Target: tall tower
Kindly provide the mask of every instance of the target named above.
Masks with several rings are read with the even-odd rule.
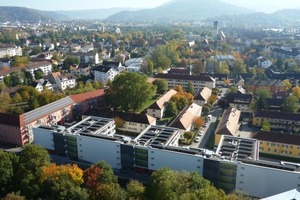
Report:
[[[213,36],[216,37],[217,37],[218,33],[218,21],[214,21],[213,24]]]

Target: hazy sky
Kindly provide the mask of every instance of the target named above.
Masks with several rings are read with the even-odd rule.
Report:
[[[38,9],[43,10],[67,10],[90,9],[108,8],[117,7],[145,8],[150,8],[158,6],[171,0],[0,0],[0,6],[19,6]],[[220,0],[225,2],[245,7],[258,11],[271,12],[284,8],[300,8],[300,0]],[[210,0],[201,0],[204,2]]]

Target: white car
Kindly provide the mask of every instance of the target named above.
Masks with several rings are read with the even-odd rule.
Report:
[[[195,142],[200,142],[200,137],[196,137],[194,141]]]
[[[203,131],[199,131],[198,134],[198,136],[202,136],[204,132]]]

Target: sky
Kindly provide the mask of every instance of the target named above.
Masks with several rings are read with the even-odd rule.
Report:
[[[32,8],[42,10],[69,10],[92,9],[111,8],[115,7],[146,8],[152,8],[160,5],[171,0],[0,0],[0,6],[18,6]],[[280,9],[287,8],[300,8],[300,0],[220,0],[229,3],[248,8],[256,11],[260,11],[269,13]],[[204,2],[210,0],[203,0]]]

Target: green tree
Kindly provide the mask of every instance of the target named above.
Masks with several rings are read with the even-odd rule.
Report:
[[[232,71],[233,74],[246,73],[247,71],[246,67],[242,59],[239,58],[235,60]]]
[[[128,196],[128,198],[131,200],[141,200],[145,198],[145,186],[141,183],[135,180],[131,180],[127,183],[126,188],[126,189]]]
[[[112,83],[112,86],[108,89],[108,94],[111,95],[112,103],[115,108],[119,108],[125,111],[127,111],[131,110],[136,111],[142,107],[145,102],[152,98],[155,93],[155,87],[149,83],[147,81],[147,77],[136,73],[124,73],[117,76]]]
[[[13,97],[12,100],[13,103],[19,103],[23,101],[21,95],[17,92],[16,92]]]
[[[269,121],[264,120],[263,124],[262,125],[262,129],[265,131],[270,131],[271,125]]]
[[[0,166],[0,196],[3,196],[12,190],[14,186],[14,176],[16,176],[16,172],[18,161],[18,157],[13,153],[4,152],[3,150],[0,150],[0,161],[1,159]]]
[[[193,86],[192,82],[189,81],[187,87],[186,92],[187,92],[193,95],[195,94],[194,86]]]
[[[48,153],[43,147],[36,145],[26,145],[20,155],[20,160],[17,175],[17,179],[19,183],[21,194],[26,196],[26,198],[31,199],[37,199],[40,195],[41,190],[40,186],[40,182],[41,168],[50,164],[50,157]]]
[[[24,196],[20,195],[20,193],[19,192],[15,193],[16,192],[10,192],[12,193],[8,193],[5,197],[1,198],[1,200],[26,200]]]
[[[30,55],[36,55],[42,52],[42,50],[40,46],[37,46],[35,47],[31,50]]]
[[[166,92],[168,89],[168,84],[165,79],[155,79],[153,82],[153,86],[154,84],[157,88],[157,92],[158,94],[162,94]]]
[[[183,136],[184,136],[184,138],[188,140],[192,139],[193,135],[193,132],[189,131],[185,132]]]
[[[204,60],[197,60],[197,61],[193,63],[192,68],[192,74],[195,75],[199,75],[204,72],[205,65],[204,64]]]
[[[98,89],[102,88],[101,87],[98,81],[96,80],[94,80],[93,84],[93,88]]]
[[[203,115],[207,115],[210,111],[211,110],[210,105],[209,107],[206,103],[202,108],[202,111]]]
[[[40,69],[34,71],[34,75],[35,79],[38,79],[36,80],[43,78],[44,74],[42,70]]]
[[[149,59],[147,66],[147,70],[146,74],[151,75],[153,74],[154,66],[153,62],[150,60]]]
[[[64,61],[63,64],[64,69],[68,70],[69,72],[70,70],[70,66],[73,65],[78,65],[79,63],[79,59],[76,57],[71,56],[67,56]]]
[[[297,113],[299,109],[299,101],[298,97],[292,95],[290,96],[284,101],[283,105],[283,109],[281,109],[285,112],[288,112]]]
[[[170,101],[167,105],[164,113],[166,117],[172,117],[177,115],[178,114],[178,110],[175,102]]]
[[[13,72],[11,73],[10,74],[10,86],[14,87],[22,84],[22,78],[23,80],[22,73],[20,72]]]

